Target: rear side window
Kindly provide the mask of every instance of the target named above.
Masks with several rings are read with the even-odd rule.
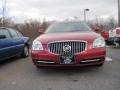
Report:
[[[16,31],[12,29],[9,30],[13,38],[18,38],[19,37]]]
[[[23,36],[20,32],[16,31],[18,35],[18,37],[23,37]]]
[[[6,37],[7,38],[11,38],[9,31],[6,29],[0,29],[0,35],[5,35]]]

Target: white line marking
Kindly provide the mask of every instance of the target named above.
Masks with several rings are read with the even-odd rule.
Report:
[[[112,58],[108,57],[107,58],[106,56],[105,61],[112,61]]]

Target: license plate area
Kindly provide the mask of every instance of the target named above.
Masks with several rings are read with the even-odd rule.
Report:
[[[75,64],[76,63],[74,55],[60,55],[60,64]]]

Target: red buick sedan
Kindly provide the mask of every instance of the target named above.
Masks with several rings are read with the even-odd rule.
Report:
[[[51,66],[55,67],[78,66],[90,66],[88,65],[102,66],[104,63],[106,55],[106,51],[104,38],[98,34],[92,31],[88,25],[86,23],[82,22],[58,22],[49,26],[47,30],[33,41],[32,50],[32,59],[34,64],[38,67],[46,67]]]

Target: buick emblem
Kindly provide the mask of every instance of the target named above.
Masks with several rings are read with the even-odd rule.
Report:
[[[67,45],[63,46],[63,51],[66,52],[70,52],[71,50],[71,46]]]

